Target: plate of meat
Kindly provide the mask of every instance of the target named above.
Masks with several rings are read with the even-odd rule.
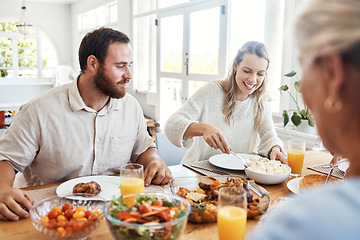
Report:
[[[117,176],[88,176],[84,177],[81,177],[69,180],[65,182],[58,186],[56,190],[56,194],[61,197],[73,195],[71,197],[74,199],[84,198],[80,196],[76,196],[77,193],[83,193],[90,194],[90,198],[94,200],[104,200],[109,201],[114,197],[118,198],[120,195],[120,178]]]

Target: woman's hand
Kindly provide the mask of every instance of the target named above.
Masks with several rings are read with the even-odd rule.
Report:
[[[189,126],[185,132],[183,137],[187,137],[202,136],[206,142],[209,146],[215,149],[219,149],[224,153],[230,154],[231,149],[224,136],[221,130],[211,124],[194,122],[189,125]]]
[[[286,156],[283,155],[282,150],[280,147],[281,146],[276,145],[272,147],[269,153],[269,156],[270,160],[278,160],[287,165],[288,165],[288,162]]]
[[[206,141],[209,146],[215,149],[219,149],[224,153],[230,154],[231,149],[226,140],[223,134],[220,129],[210,124],[206,124],[203,135],[204,140]]]

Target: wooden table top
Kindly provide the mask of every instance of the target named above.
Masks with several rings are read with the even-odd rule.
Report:
[[[47,237],[35,229],[32,225],[31,220],[28,218],[14,222],[10,221],[0,221],[0,239],[3,240],[34,239],[47,239]],[[204,224],[198,224],[188,223],[186,227],[184,235],[181,238],[181,240],[195,239],[208,240],[214,240],[218,238],[216,223]],[[306,168],[306,167],[330,162],[331,158],[331,154],[317,151],[307,151],[305,155],[304,167],[302,175],[304,175],[315,172]],[[276,185],[261,185],[264,187],[270,192],[270,210],[272,204],[279,199],[285,197],[291,193],[286,186],[287,181]],[[99,228],[88,237],[89,240],[108,239],[112,239],[106,222],[104,219]],[[198,174],[187,168],[180,165],[169,167],[172,172],[174,177],[197,176]],[[259,217],[258,219],[252,219],[248,220],[246,228],[246,236],[250,233],[259,221]],[[24,189],[29,190],[42,189],[56,186],[60,183],[55,184],[51,184],[34,187],[24,188]]]

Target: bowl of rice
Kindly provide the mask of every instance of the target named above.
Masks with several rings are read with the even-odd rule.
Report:
[[[291,172],[291,168],[287,165],[284,164],[277,160],[271,160],[259,156],[255,156],[250,159],[249,164],[247,168],[245,168],[245,172],[247,176],[255,181],[255,182],[263,184],[278,184],[287,180]]]

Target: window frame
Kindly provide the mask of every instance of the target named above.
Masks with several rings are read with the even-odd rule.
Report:
[[[8,38],[12,39],[12,46],[11,46],[13,53],[12,59],[13,63],[12,69],[13,71],[13,77],[0,77],[0,85],[39,85],[37,84],[46,85],[53,85],[53,76],[49,77],[43,77],[43,73],[44,69],[42,64],[44,59],[43,57],[41,35],[45,35],[52,44],[56,55],[56,61],[59,62],[59,52],[56,46],[48,36],[46,36],[45,32],[41,30],[38,26],[33,26],[35,32],[24,35],[18,32],[6,32],[0,31],[0,37],[4,38]],[[18,50],[20,49],[17,44],[18,38],[31,38],[35,39],[36,45],[36,50],[37,58],[36,56],[37,65],[36,69],[37,71],[37,77],[23,77],[19,76],[19,63]],[[15,22],[18,21],[11,18],[1,18],[0,21],[3,22]],[[56,65],[52,68],[55,69]],[[48,69],[52,69],[51,67]]]

